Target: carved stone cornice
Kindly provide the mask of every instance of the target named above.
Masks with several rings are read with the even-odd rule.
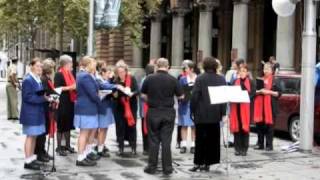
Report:
[[[172,8],[171,11],[172,15],[175,16],[183,16],[189,12],[191,11],[191,9],[183,8]]]
[[[161,21],[165,16],[165,14],[160,10],[156,12],[151,14],[150,17],[151,21]]]
[[[219,0],[198,0],[197,3],[197,4],[199,7],[200,11],[212,11],[212,10],[220,5]]]
[[[234,4],[248,4],[250,1],[251,0],[233,0]]]

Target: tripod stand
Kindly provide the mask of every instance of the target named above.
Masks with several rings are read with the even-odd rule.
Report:
[[[47,152],[49,152],[50,148],[50,139],[52,139],[52,154],[53,152],[52,157],[53,157],[52,162],[52,166],[50,170],[45,169],[41,172],[43,172],[43,174],[47,175],[51,173],[56,172],[55,161],[55,127],[56,129],[55,125],[54,112],[50,111],[49,114],[49,134],[48,132],[49,136],[48,141]]]

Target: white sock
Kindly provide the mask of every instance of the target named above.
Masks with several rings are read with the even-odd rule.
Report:
[[[34,156],[30,156],[32,157],[32,161],[36,160],[37,158],[37,156],[36,155],[32,155]]]
[[[181,147],[187,147],[187,141],[181,141]]]
[[[98,148],[98,152],[103,152],[104,146],[105,145],[99,145]]]
[[[91,149],[89,145],[87,145],[83,153],[84,154],[87,156],[91,151]]]
[[[78,154],[77,160],[80,161],[84,160],[86,157],[86,155],[84,151],[82,154]]]
[[[33,157],[34,156],[29,156],[31,157],[25,158],[25,163],[28,164],[30,164],[33,160],[34,162]]]
[[[191,147],[195,147],[195,141],[192,141],[192,143]]]

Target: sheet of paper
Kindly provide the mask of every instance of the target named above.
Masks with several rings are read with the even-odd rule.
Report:
[[[229,97],[229,102],[238,103],[250,103],[250,99],[247,91],[239,90],[241,91],[234,91],[230,92]]]
[[[99,96],[101,100],[102,100],[108,95],[112,93],[112,90],[99,90]]]
[[[60,88],[55,88],[54,91],[59,95],[61,95],[62,91],[62,87],[58,87]]]
[[[211,104],[220,104],[229,102],[228,96],[227,94],[227,90],[228,86],[210,86],[209,88],[208,86],[209,95]]]
[[[133,95],[133,91],[132,93],[131,88],[127,87],[126,87],[122,89],[119,89],[125,94],[130,97]]]
[[[247,91],[243,91],[240,86],[210,86],[212,87],[208,87],[208,88],[210,99],[211,104],[219,104],[231,102],[240,103],[249,103],[250,101],[249,95],[248,95]]]

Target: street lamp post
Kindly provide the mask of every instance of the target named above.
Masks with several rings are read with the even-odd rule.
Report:
[[[301,79],[300,112],[300,150],[306,152],[311,152],[313,147],[314,127],[314,104],[315,88],[314,84],[315,72],[316,50],[317,37],[316,34],[316,11],[317,6],[316,2],[320,0],[304,0],[304,22],[302,38],[302,75]],[[300,0],[273,0],[272,3],[273,8],[278,15],[284,17],[289,16],[293,14],[296,6],[295,4],[302,1]]]
[[[300,114],[301,119],[300,140],[300,149],[303,151],[311,152],[313,145],[314,123],[314,96],[315,90],[314,83],[315,71],[316,49],[316,45],[317,41],[316,36],[316,0],[304,0],[304,25],[302,45],[302,68],[301,91]]]
[[[93,42],[94,25],[94,0],[90,0],[89,13],[89,27],[88,32],[87,49],[87,55],[92,56],[93,54],[93,44],[94,40]]]

